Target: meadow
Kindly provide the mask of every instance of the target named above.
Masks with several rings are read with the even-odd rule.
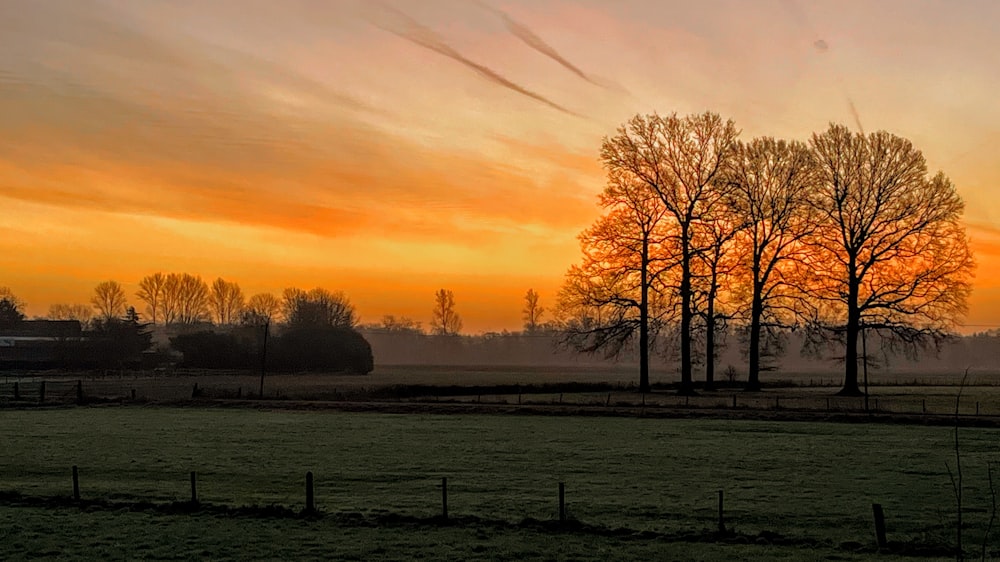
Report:
[[[304,472],[315,473],[317,508],[325,513],[396,514],[426,518],[440,513],[440,478],[449,478],[449,514],[512,522],[557,519],[557,484],[564,481],[569,517],[597,526],[663,533],[695,532],[716,526],[717,490],[725,490],[726,525],[745,533],[771,532],[817,543],[823,549],[872,544],[871,503],[884,505],[890,541],[952,545],[955,511],[947,465],[954,468],[953,429],[946,427],[712,420],[459,415],[406,415],[215,408],[95,407],[46,410],[0,410],[0,490],[35,496],[70,496],[70,466],[79,465],[81,497],[124,501],[172,502],[189,499],[188,472],[197,470],[200,501],[216,504],[304,506]],[[986,463],[1000,460],[997,430],[964,428],[960,432],[965,488],[966,544],[978,547],[990,513]],[[238,536],[259,524],[206,516],[127,514],[112,525],[140,525],[151,550],[178,540],[184,548],[212,549],[207,536],[190,538],[160,529],[191,526],[186,518],[205,519],[204,527],[232,527],[219,537]],[[546,559],[563,550],[545,550],[546,536],[523,528],[487,531],[493,549],[513,545],[509,558]],[[782,555],[790,547],[669,544],[669,548],[691,548],[690,557],[706,559]],[[425,530],[408,528],[387,538],[414,535],[414,551],[433,557],[433,549],[473,530],[452,528]],[[80,517],[100,520],[110,514],[5,506],[0,517],[24,521]],[[307,537],[330,522],[295,521],[260,523],[270,530],[287,526]],[[620,539],[575,537],[583,553],[595,553]],[[662,543],[624,540],[624,549],[668,548]],[[73,541],[72,526],[44,524],[49,533],[68,533],[64,540]],[[94,538],[89,548],[126,548],[128,540],[111,545]],[[387,558],[410,559],[392,548],[381,553]],[[1000,533],[994,533],[990,548],[1000,551]],[[24,538],[20,548],[45,548]],[[147,528],[137,522],[149,518],[159,522]],[[376,530],[350,531],[380,537]]]

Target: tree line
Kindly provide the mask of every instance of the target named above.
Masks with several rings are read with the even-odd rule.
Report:
[[[743,141],[734,123],[711,112],[693,115],[637,115],[603,141],[600,154],[608,180],[599,202],[605,213],[579,236],[584,257],[568,271],[559,299],[568,339],[577,349],[614,355],[637,343],[640,355],[640,389],[649,389],[648,359],[656,341],[675,341],[680,360],[681,392],[693,392],[693,368],[700,348],[706,387],[713,386],[718,334],[732,325],[740,327],[747,341],[747,389],[758,390],[768,356],[781,349],[782,333],[802,329],[814,350],[829,350],[844,363],[844,394],[859,394],[858,369],[867,333],[877,333],[880,344],[915,349],[936,343],[949,334],[966,309],[974,266],[961,219],[964,203],[944,173],[929,174],[923,154],[904,138],[882,131],[864,135],[835,124],[804,142],[764,137]]]

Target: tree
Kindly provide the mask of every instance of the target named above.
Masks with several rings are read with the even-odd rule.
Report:
[[[810,250],[809,269],[813,274],[808,287],[816,305],[813,323],[844,338],[845,379],[841,394],[858,396],[858,338],[866,329],[910,345],[919,345],[942,338],[966,310],[974,264],[961,219],[965,204],[943,172],[930,177],[923,154],[907,140],[883,131],[864,135],[834,124],[826,132],[812,135],[811,144],[819,163],[819,183],[811,190],[810,205],[818,215],[818,222],[808,239]]]
[[[631,175],[618,168],[608,168],[608,184],[598,200],[607,213],[579,237],[583,253],[583,263],[569,270],[559,298],[560,314],[570,317],[565,330],[564,341],[581,351],[592,353],[603,350],[608,358],[619,355],[638,333],[640,392],[649,392],[649,353],[656,328],[668,311],[667,302],[656,297],[664,283],[664,274],[677,263],[672,245],[673,235],[666,220],[666,209],[658,195]]]
[[[164,296],[167,284],[167,277],[162,273],[158,272],[142,278],[139,283],[139,291],[135,294],[140,300],[146,304],[146,312],[149,316],[151,323],[155,325],[159,319],[166,320],[162,312]]]
[[[600,154],[606,168],[628,174],[651,189],[659,196],[676,228],[675,243],[679,256],[679,284],[676,291],[680,301],[681,393],[693,392],[692,371],[691,331],[694,312],[692,302],[694,291],[692,284],[693,261],[700,250],[696,246],[695,230],[699,222],[724,201],[717,187],[719,175],[734,152],[738,131],[731,120],[724,120],[716,114],[705,113],[683,117],[651,115],[634,117],[613,136],[604,140]]]
[[[106,321],[123,317],[126,311],[126,295],[121,285],[114,280],[110,280],[99,283],[94,290],[94,294],[91,299],[91,303],[98,312],[98,315]]]
[[[524,329],[526,332],[533,333],[537,331],[541,323],[541,318],[545,310],[539,303],[539,296],[537,292],[529,288],[525,296],[525,305],[523,311]]]
[[[242,315],[241,323],[245,325],[260,325],[272,323],[281,313],[281,302],[273,294],[267,293],[260,293],[252,296],[248,299]]]
[[[210,287],[209,302],[216,321],[220,325],[232,325],[238,322],[245,306],[244,294],[238,284],[234,282],[228,282],[221,278],[217,278]]]
[[[170,274],[167,279],[164,303],[169,304],[167,315],[176,323],[188,325],[204,322],[210,320],[210,291],[208,285],[200,277],[185,273],[180,275]]]
[[[714,389],[715,360],[717,353],[717,336],[721,327],[725,330],[726,323],[720,324],[720,320],[724,320],[729,316],[722,312],[719,301],[723,280],[731,275],[735,269],[733,242],[745,225],[738,217],[733,217],[730,208],[720,205],[713,209],[713,214],[702,218],[694,229],[693,246],[699,249],[692,264],[692,307],[704,320],[705,372],[705,390]],[[719,189],[726,189],[720,185]]]
[[[749,278],[748,390],[760,390],[759,374],[761,369],[762,331],[788,326],[794,317],[796,303],[804,296],[795,266],[802,263],[804,249],[801,241],[812,229],[812,214],[808,206],[808,196],[818,179],[816,161],[808,146],[799,142],[788,142],[771,138],[759,138],[738,146],[736,155],[727,171],[726,180],[731,188],[729,204],[731,211],[747,225],[738,238],[742,265]]]
[[[289,288],[284,291],[285,303],[285,321],[287,325],[297,327],[335,327],[352,328],[357,325],[358,319],[354,307],[344,293],[339,291],[334,292],[321,288],[315,288],[307,292],[296,288]]]
[[[433,334],[442,335],[457,335],[462,327],[462,321],[459,315],[455,310],[454,294],[451,290],[443,289],[439,289],[435,294],[435,305],[432,311],[431,329]]]
[[[393,315],[384,315],[379,323],[371,326],[370,329],[384,333],[397,334],[420,335],[424,333],[421,323],[408,317],[404,316],[398,318]]]
[[[24,320],[23,308],[25,307],[24,301],[20,300],[8,287],[0,287],[0,328],[12,328]]]
[[[90,306],[83,304],[52,304],[49,309],[48,318],[54,320],[77,320],[82,326],[88,324],[93,317],[93,310]]]

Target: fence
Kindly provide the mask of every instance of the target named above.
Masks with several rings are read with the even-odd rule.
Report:
[[[738,531],[727,517],[724,490],[717,490],[712,499],[713,528],[675,532],[640,530],[619,526],[615,527],[581,521],[570,514],[571,497],[565,482],[560,481],[550,497],[550,516],[543,519],[524,519],[518,523],[487,516],[449,513],[449,477],[441,477],[434,490],[428,488],[425,498],[427,509],[421,510],[424,514],[437,502],[435,515],[409,515],[379,509],[373,518],[354,511],[339,512],[317,508],[315,479],[312,471],[307,471],[304,476],[300,509],[275,504],[234,506],[201,502],[198,473],[192,470],[188,478],[190,495],[188,500],[156,503],[146,500],[130,501],[106,499],[90,496],[77,464],[69,469],[71,494],[51,497],[25,496],[16,492],[0,491],[0,506],[63,507],[79,506],[89,510],[102,508],[114,511],[123,509],[160,511],[172,515],[197,512],[264,517],[302,517],[313,518],[331,515],[343,523],[354,521],[366,525],[388,522],[393,523],[495,525],[553,531],[559,530],[611,536],[681,541],[747,543],[752,542],[762,546],[781,545],[812,547],[823,542],[815,538],[785,536],[772,530],[762,530],[754,534]],[[841,542],[839,548],[859,552],[875,552],[941,556],[955,554],[956,548],[945,541],[929,542],[925,539],[888,540],[885,510],[880,503],[872,503],[871,513],[874,532],[862,541]],[[988,528],[983,538],[983,554],[996,554],[1000,551],[987,551],[989,532]]]
[[[461,387],[402,389],[358,386],[304,385],[284,385],[279,381],[267,384],[264,398],[270,400],[303,400],[332,403],[353,402],[408,404],[426,404],[536,408],[574,407],[598,413],[602,410],[634,411],[635,415],[654,414],[659,410],[719,411],[809,413],[864,413],[935,417],[954,416],[957,387],[924,387],[917,393],[907,394],[894,387],[879,387],[867,397],[834,396],[831,387],[795,387],[775,389],[760,393],[748,393],[730,389],[682,396],[668,390],[646,393],[618,388],[608,391],[580,390],[568,384],[566,392],[556,392],[527,385],[519,392],[509,392],[507,388],[491,391],[487,387],[474,395]],[[196,378],[115,377],[93,379],[25,378],[0,383],[0,406],[50,405],[95,402],[163,402],[201,400],[236,400],[259,399],[257,385],[224,383],[199,383]],[[987,392],[977,392],[975,388],[966,388],[959,406],[959,413],[964,419],[1000,417],[1000,393],[987,386]]]

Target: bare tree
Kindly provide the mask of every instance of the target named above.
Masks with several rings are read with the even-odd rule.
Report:
[[[668,299],[657,299],[657,289],[663,284],[665,272],[676,264],[672,233],[667,224],[665,207],[657,194],[630,174],[618,168],[608,168],[608,182],[599,202],[608,212],[579,237],[583,252],[583,263],[569,270],[559,296],[560,313],[571,318],[564,329],[565,341],[578,350],[591,353],[602,351],[610,358],[619,355],[638,333],[639,365],[639,386],[641,392],[649,392],[649,354],[656,327],[669,312]]]
[[[321,288],[315,288],[307,292],[296,288],[289,288],[284,291],[285,322],[291,326],[310,327],[331,326],[352,328],[357,325],[358,319],[354,307],[344,293],[339,291],[334,292]]]
[[[239,321],[245,306],[245,301],[243,293],[239,285],[235,282],[226,281],[220,277],[215,280],[210,288],[209,303],[218,325],[231,325]]]
[[[92,307],[84,304],[52,304],[49,309],[48,318],[54,320],[75,320],[81,323],[81,325],[86,325],[93,317],[93,311]]]
[[[716,114],[705,113],[686,117],[653,115],[645,116],[637,115],[618,130],[617,136],[604,139],[601,154],[605,167],[628,173],[658,194],[676,227],[676,245],[679,256],[680,279],[677,292],[680,299],[681,393],[693,393],[691,338],[693,311],[692,263],[699,250],[695,245],[695,229],[697,224],[723,202],[723,196],[717,188],[719,175],[734,152],[738,131],[731,120],[724,120]]]
[[[522,311],[524,323],[524,331],[531,333],[537,331],[541,323],[541,317],[546,310],[539,304],[539,294],[530,288],[525,295],[525,305]]]
[[[258,325],[269,324],[275,321],[281,313],[282,308],[281,301],[271,293],[260,293],[251,296],[247,301],[243,314],[243,323],[250,325]]]
[[[439,289],[435,294],[435,305],[432,311],[431,329],[433,334],[442,335],[457,335],[462,327],[462,321],[455,309],[454,293],[450,290],[444,289]]]
[[[813,135],[811,142],[820,166],[820,181],[811,192],[810,203],[820,218],[808,241],[812,245],[809,269],[815,274],[808,286],[817,306],[815,321],[845,339],[845,376],[842,394],[858,396],[858,337],[862,330],[874,330],[885,338],[899,338],[909,345],[921,345],[944,336],[966,309],[974,263],[961,220],[965,204],[943,172],[929,177],[924,156],[907,140],[886,132],[854,134],[846,126],[832,125],[826,132]]]
[[[94,294],[91,299],[91,303],[101,317],[106,321],[123,317],[125,313],[127,304],[126,299],[126,295],[121,285],[117,281],[110,280],[99,283],[94,290]]]
[[[172,304],[170,308],[172,321],[181,324],[193,324],[208,321],[210,317],[209,305],[210,299],[209,287],[201,277],[185,273],[180,275],[172,274],[168,276],[164,302]]]
[[[816,161],[807,145],[799,142],[788,142],[771,138],[757,138],[746,144],[740,143],[726,175],[726,181],[731,186],[729,208],[747,226],[738,238],[743,267],[748,274],[749,320],[748,371],[747,390],[760,390],[759,378],[762,329],[787,327],[794,319],[795,305],[804,295],[796,270],[803,257],[802,239],[810,233],[813,221],[808,202],[809,191],[818,180]]]
[[[140,300],[146,304],[146,312],[150,319],[151,323],[155,325],[160,320],[166,320],[162,312],[164,296],[167,283],[167,276],[160,272],[142,277],[139,283],[139,291],[135,294]]]
[[[26,305],[24,301],[17,297],[9,287],[0,287],[0,328],[12,327],[21,322],[24,318],[23,310]]]
[[[720,294],[724,280],[728,279],[736,268],[736,257],[733,247],[735,238],[745,225],[738,217],[734,217],[727,207],[720,205],[715,208],[710,216],[706,216],[694,227],[693,247],[697,249],[692,266],[692,310],[704,320],[705,390],[714,389],[715,360],[718,352],[718,336],[720,328],[725,329],[726,325],[725,320],[729,316],[720,305]],[[719,189],[727,189],[722,184]]]

